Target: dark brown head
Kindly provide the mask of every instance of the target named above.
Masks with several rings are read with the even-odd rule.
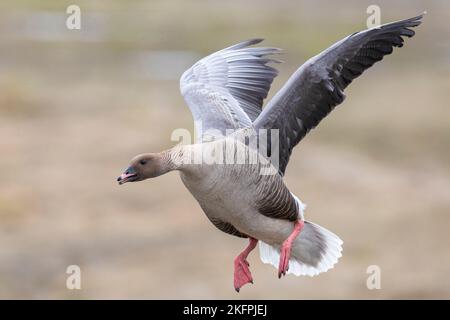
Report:
[[[159,153],[148,153],[146,154],[142,154],[137,156],[132,159],[128,167],[117,179],[120,185],[128,182],[132,182],[141,181],[150,178],[156,177],[161,175],[169,171],[170,167],[164,157]]]

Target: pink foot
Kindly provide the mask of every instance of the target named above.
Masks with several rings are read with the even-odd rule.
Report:
[[[249,264],[246,259],[240,255],[235,259],[234,264],[234,286],[236,291],[239,292],[241,287],[248,283],[253,283],[253,279],[251,273],[249,269]]]
[[[304,224],[305,223],[301,220],[297,220],[295,224],[294,229],[290,236],[284,241],[280,250],[280,259],[279,264],[278,277],[281,278],[281,276],[285,276],[289,268],[289,263],[292,245],[293,242],[299,234],[303,228]]]
[[[246,259],[248,255],[256,246],[258,240],[250,238],[249,244],[245,250],[235,258],[234,263],[234,287],[237,292],[239,292],[241,287],[248,283],[253,283],[253,279],[249,269],[249,264]]]

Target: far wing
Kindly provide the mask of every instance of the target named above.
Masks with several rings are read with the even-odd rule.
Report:
[[[261,111],[263,99],[267,97],[270,86],[278,71],[266,64],[275,60],[265,57],[280,51],[275,48],[249,48],[248,46],[259,43],[263,39],[253,39],[235,45],[209,55],[196,63],[181,76],[180,83],[181,92],[193,115],[198,138],[203,140],[203,135],[208,132],[214,136],[226,134],[227,129],[237,129],[251,126],[253,121]],[[211,129],[216,131],[211,133]]]

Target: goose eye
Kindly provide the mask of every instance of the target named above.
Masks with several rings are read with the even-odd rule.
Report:
[[[142,165],[145,165],[147,162],[148,161],[143,159],[138,162]]]

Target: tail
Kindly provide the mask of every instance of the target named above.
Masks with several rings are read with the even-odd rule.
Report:
[[[304,275],[311,277],[327,271],[333,267],[341,256],[343,242],[340,238],[330,231],[318,225],[311,222],[305,221],[303,229],[293,244],[289,266],[288,274],[293,274],[297,276]],[[279,248],[272,246],[259,240],[260,257],[263,263],[267,263],[272,265],[276,268],[278,268],[280,256]]]

